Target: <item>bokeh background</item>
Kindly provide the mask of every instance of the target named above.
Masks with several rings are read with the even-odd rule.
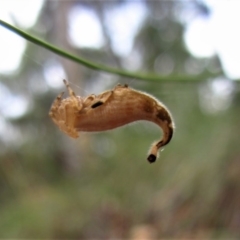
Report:
[[[86,1],[2,0],[0,4],[0,18],[28,32],[76,55],[109,66],[139,72],[147,72],[169,77],[169,81],[146,81],[124,78],[86,68],[56,55],[45,49],[24,40],[0,26],[0,198],[0,238],[97,239],[229,239],[240,239],[240,150],[239,143],[240,66],[239,1],[152,1],[136,0]],[[147,122],[139,122],[112,131],[90,134],[82,132],[76,141],[63,134],[52,122],[47,113],[56,95],[64,89],[62,81],[65,77],[77,94],[83,96],[112,88],[118,83],[128,83],[131,87],[148,92],[161,100],[171,111],[175,121],[176,129],[172,142],[165,148],[157,162],[150,165],[146,160],[147,152],[151,143],[160,137],[161,132],[157,126]],[[177,80],[187,75],[189,80]]]

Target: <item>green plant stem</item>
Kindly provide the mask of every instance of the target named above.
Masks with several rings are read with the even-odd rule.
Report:
[[[117,75],[124,77],[125,77],[144,80],[161,81],[173,81],[196,81],[205,80],[211,74],[207,73],[196,76],[182,75],[176,75],[162,76],[154,74],[137,73],[126,71],[119,69],[113,68],[103,65],[99,64],[80,58],[60,49],[55,46],[50,44],[23,31],[0,19],[0,25],[1,25],[6,28],[27,40],[51,51],[58,55],[71,60],[92,69]]]

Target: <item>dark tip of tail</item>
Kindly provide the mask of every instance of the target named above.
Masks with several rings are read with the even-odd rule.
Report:
[[[156,161],[156,156],[152,154],[150,154],[147,159],[149,162],[150,163],[152,163]]]

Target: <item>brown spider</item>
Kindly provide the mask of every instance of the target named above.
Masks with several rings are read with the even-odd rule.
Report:
[[[130,88],[126,85],[118,85],[113,89],[102,93],[98,95],[93,94],[86,97],[76,96],[74,92],[70,87],[68,82],[64,79],[64,83],[68,90],[70,96],[66,99],[62,99],[63,93],[59,94],[53,103],[51,108],[49,114],[53,121],[61,130],[71,137],[76,138],[79,136],[79,131],[92,132],[103,131],[113,129],[138,120],[145,120],[153,122],[162,128],[163,136],[161,140],[153,144],[149,152],[147,160],[151,163],[155,162],[160,148],[169,143],[173,134],[174,124],[170,113],[166,107],[163,104],[153,97],[145,93]]]

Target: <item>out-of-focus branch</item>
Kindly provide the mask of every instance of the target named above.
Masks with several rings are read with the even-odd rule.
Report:
[[[44,41],[25,32],[0,19],[0,25],[1,25],[6,28],[13,32],[29,41],[47,49],[55,53],[56,54],[85,66],[86,67],[96,70],[113,74],[118,75],[124,77],[150,81],[174,81],[188,81],[193,82],[206,80],[206,78],[213,77],[215,76],[213,75],[208,72],[203,73],[197,76],[181,75],[174,75],[162,76],[154,74],[148,73],[150,74],[136,72],[137,73],[109,67],[104,65],[98,64],[94,62],[75,56]]]

